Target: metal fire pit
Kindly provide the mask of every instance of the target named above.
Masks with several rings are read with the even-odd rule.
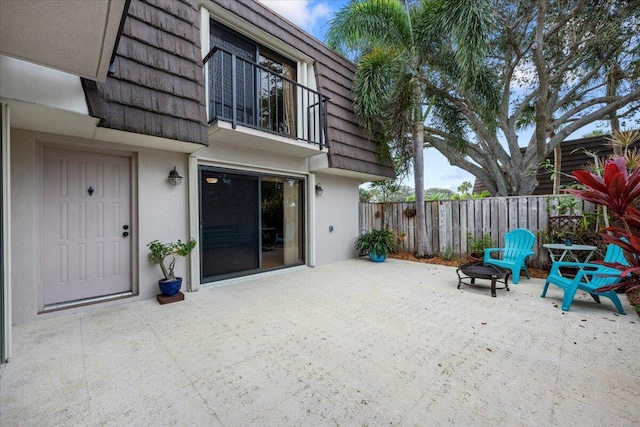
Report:
[[[469,263],[459,266],[456,271],[459,278],[458,289],[460,288],[461,284],[478,287],[485,287],[476,284],[476,279],[490,280],[491,297],[496,297],[496,289],[505,289],[509,292],[508,283],[508,279],[511,271],[495,265],[481,262],[477,262],[475,263]],[[496,283],[504,284],[504,286],[496,288]]]

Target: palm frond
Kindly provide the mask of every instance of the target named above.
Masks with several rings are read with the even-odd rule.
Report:
[[[386,114],[387,107],[397,74],[403,65],[396,51],[392,51],[379,48],[375,48],[360,59],[354,78],[354,109],[362,124],[372,131],[372,124],[380,122]]]
[[[492,30],[495,26],[495,13],[489,0],[422,0],[419,14],[416,18],[416,29],[424,54],[432,58],[440,54],[442,50],[450,50],[454,56],[456,66],[460,69],[458,81],[465,89],[473,89],[482,74],[481,65],[490,50]]]
[[[466,142],[466,120],[461,111],[452,104],[443,98],[436,98],[434,108],[433,120],[435,127],[445,132],[448,136],[446,141],[449,146],[455,149],[462,154],[466,152],[467,143]]]
[[[331,21],[326,40],[328,46],[347,56],[358,57],[365,51],[375,47],[409,46],[411,42],[411,28],[406,8],[397,0],[354,0],[338,12]]]

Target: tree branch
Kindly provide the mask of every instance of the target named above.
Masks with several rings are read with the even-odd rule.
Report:
[[[550,140],[549,145],[550,149],[554,148],[564,140],[568,135],[593,122],[604,118],[616,110],[629,103],[635,101],[640,100],[640,87],[626,95],[618,98],[616,101],[609,103],[604,107],[591,113],[579,118],[569,125],[563,128]]]

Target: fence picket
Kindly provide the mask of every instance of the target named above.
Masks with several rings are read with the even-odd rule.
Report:
[[[468,205],[468,200],[461,200],[459,206],[459,239],[460,237],[459,246],[459,250],[454,251],[456,256],[461,256],[468,252],[467,247],[467,243]]]

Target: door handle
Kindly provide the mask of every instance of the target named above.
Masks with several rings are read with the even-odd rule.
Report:
[[[122,236],[127,237],[129,234],[130,233],[126,231],[122,233]]]

